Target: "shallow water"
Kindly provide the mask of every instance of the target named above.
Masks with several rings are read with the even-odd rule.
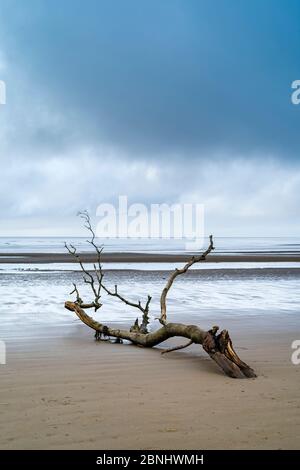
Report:
[[[300,288],[299,290],[300,269],[229,269],[209,270],[194,271],[176,280],[169,294],[167,303],[170,321],[184,321],[188,316],[189,322],[201,324],[203,320],[214,323],[226,318],[235,318],[258,317],[263,319],[276,315],[280,317],[292,316],[299,322]],[[80,272],[59,272],[4,273],[0,275],[0,302],[1,330],[13,335],[13,328],[18,336],[23,328],[44,328],[53,325],[64,327],[79,321],[72,313],[64,309],[64,302],[75,297],[69,294],[72,289],[72,282],[76,282],[80,289],[81,297],[86,301],[92,300],[88,287],[83,282]],[[167,271],[108,271],[105,275],[107,285],[112,289],[118,284],[120,293],[132,301],[145,301],[148,293],[153,297],[150,310],[152,322],[159,312],[159,296],[168,276]],[[103,307],[94,315],[91,309],[89,313],[103,323],[118,322],[129,325],[133,323],[139,311],[103,293]]]
[[[271,316],[284,319],[288,317],[299,323],[300,315],[300,263],[289,263],[282,261],[257,263],[231,262],[196,264],[187,275],[177,278],[168,296],[168,318],[173,321],[187,321],[199,324],[203,321],[217,323],[226,318],[237,319],[256,318],[262,321]],[[64,301],[71,298],[72,283],[76,282],[80,288],[81,296],[86,301],[92,300],[88,287],[84,284],[76,263],[49,263],[45,264],[0,264],[0,339],[5,334],[20,336],[26,330],[57,326],[65,327],[79,323],[73,314],[64,309]],[[168,275],[168,271],[178,267],[178,263],[106,263],[104,269],[108,270],[105,276],[107,284],[112,288],[118,283],[120,293],[134,301],[146,299],[148,292],[153,298],[150,309],[152,321],[159,315],[159,297]],[[279,253],[300,252],[300,238],[215,238],[216,252],[230,253],[257,252],[274,252]],[[41,252],[56,253],[65,251],[63,238],[28,238],[0,238],[0,252],[19,253]],[[183,252],[183,240],[111,240],[105,243],[106,251],[159,252]],[[103,306],[94,317],[104,322],[118,322],[131,325],[140,312],[103,293]],[[84,237],[73,240],[81,251],[91,250]]]

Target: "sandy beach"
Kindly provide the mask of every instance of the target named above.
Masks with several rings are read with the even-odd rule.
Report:
[[[300,368],[291,364],[290,357],[290,344],[296,335],[291,326],[279,333],[277,324],[269,331],[255,330],[254,324],[247,329],[227,322],[226,326],[232,330],[239,354],[255,368],[258,374],[258,379],[238,380],[226,378],[198,347],[192,347],[186,352],[175,352],[163,357],[158,350],[146,350],[132,346],[94,342],[91,334],[85,327],[78,324],[69,330],[67,335],[55,327],[40,337],[22,338],[10,343],[8,351],[8,364],[0,369],[1,378],[0,409],[1,422],[0,449],[181,449],[236,449],[240,448],[273,449],[299,449],[300,408],[299,397]]]
[[[300,274],[300,269],[215,269],[191,273],[178,281],[169,301],[171,319],[207,329],[216,324],[229,330],[238,354],[255,369],[258,375],[256,379],[235,380],[227,378],[199,346],[194,345],[188,349],[161,356],[159,347],[151,350],[133,346],[94,341],[93,332],[62,307],[73,279],[79,282],[80,273],[2,273],[0,287],[3,300],[2,310],[1,337],[7,344],[7,365],[0,365],[0,449],[202,449],[298,449],[300,444],[300,410],[299,393],[300,367],[291,363],[291,342],[300,338],[300,320],[297,311],[296,287]],[[107,272],[108,280],[112,285],[117,279],[125,292],[135,292],[141,299],[148,289],[154,294],[154,313],[158,308],[158,295],[166,279],[167,272],[137,272],[124,270]],[[107,323],[129,327],[136,314],[113,302],[97,316]],[[183,343],[179,338],[166,341],[160,348]],[[153,321],[151,327],[156,328],[158,323]]]
[[[151,350],[127,344],[120,345],[105,341],[95,342],[93,332],[76,318],[74,314],[64,309],[64,301],[69,299],[73,281],[77,284],[85,299],[89,295],[77,265],[72,265],[73,259],[65,253],[17,252],[0,254],[1,338],[7,346],[7,364],[0,366],[0,449],[297,449],[300,445],[300,404],[299,399],[300,367],[291,363],[292,341],[300,339],[299,296],[299,282],[300,278],[299,253],[276,252],[212,254],[198,270],[192,270],[176,281],[168,300],[169,320],[196,325],[208,330],[216,324],[229,330],[238,355],[255,369],[258,378],[240,380],[227,378],[200,346],[194,345],[184,350],[161,356],[162,348],[182,344],[183,340],[174,338]],[[103,253],[103,260],[112,263],[105,274],[107,285],[118,284],[121,291],[132,299],[144,299],[149,292],[152,296],[150,329],[158,328],[159,297],[174,263],[180,263],[190,256],[186,253],[127,253]],[[136,312],[106,295],[96,318],[109,325],[128,328],[136,319]],[[83,259],[90,263],[95,258],[89,253],[83,253]]]

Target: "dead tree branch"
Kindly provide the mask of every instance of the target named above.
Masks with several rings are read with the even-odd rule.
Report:
[[[85,283],[89,284],[95,297],[94,301],[90,303],[84,303],[75,284],[72,293],[76,293],[76,302],[69,301],[65,302],[65,308],[75,313],[81,321],[94,330],[97,339],[103,336],[115,338],[117,343],[127,340],[136,345],[147,347],[153,347],[172,337],[183,337],[189,340],[186,344],[167,349],[162,354],[185,348],[194,343],[202,346],[204,350],[219,367],[229,376],[234,378],[251,377],[257,377],[252,368],[242,361],[235,352],[228,330],[224,330],[217,334],[219,327],[215,326],[208,331],[203,330],[194,325],[186,325],[179,323],[167,323],[166,302],[167,295],[177,276],[186,273],[193,264],[205,260],[208,254],[214,249],[212,235],[208,247],[201,255],[192,257],[182,269],[176,269],[170,276],[160,298],[161,312],[159,320],[162,326],[156,331],[148,332],[147,326],[149,322],[149,307],[151,300],[149,294],[144,307],[140,302],[133,302],[126,299],[123,295],[119,294],[117,284],[113,292],[103,284],[104,274],[102,270],[101,259],[102,248],[100,249],[95,242],[95,234],[91,225],[89,216],[87,212],[82,212],[81,216],[85,221],[85,227],[92,233],[89,242],[96,250],[97,262],[94,266],[96,279],[85,268],[74,246],[65,244],[68,251],[78,261],[82,271]],[[94,307],[96,310],[101,307],[100,300],[101,287],[109,295],[117,298],[126,305],[136,308],[143,314],[140,326],[137,318],[133,326],[128,330],[111,328],[98,322],[86,313],[83,309]]]
[[[245,363],[238,357],[233,348],[231,340],[227,331],[225,330],[218,335],[213,334],[213,330],[205,331],[194,325],[186,325],[178,323],[168,323],[156,331],[146,334],[139,332],[111,328],[98,322],[86,314],[84,310],[76,303],[67,301],[64,307],[75,313],[81,321],[91,328],[100,333],[111,337],[129,341],[136,345],[147,347],[153,347],[172,337],[179,336],[184,337],[196,344],[200,344],[207,353],[228,376],[234,378],[241,378],[245,377],[250,378],[256,377],[255,372]]]

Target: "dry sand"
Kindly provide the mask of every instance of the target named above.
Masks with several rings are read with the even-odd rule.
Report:
[[[0,367],[1,386],[0,395],[0,449],[145,449],[300,449],[300,367],[291,363],[291,341],[300,338],[300,332],[293,329],[293,324],[269,319],[268,328],[253,328],[255,321],[249,325],[241,319],[237,321],[223,320],[224,325],[230,329],[239,354],[254,367],[258,374],[258,379],[233,380],[225,377],[199,347],[194,346],[187,350],[161,356],[159,349],[147,350],[133,346],[95,342],[89,329],[77,322],[63,330],[53,326],[47,330],[17,337],[12,334],[8,344],[7,365]]]

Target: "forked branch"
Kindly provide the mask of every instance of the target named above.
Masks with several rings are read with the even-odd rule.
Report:
[[[79,264],[83,273],[84,282],[90,286],[94,295],[94,301],[90,303],[84,303],[80,296],[77,286],[73,283],[74,289],[70,294],[76,293],[76,303],[83,308],[94,308],[96,312],[102,305],[100,302],[101,290],[102,289],[109,295],[117,298],[127,305],[139,309],[142,313],[142,320],[140,325],[137,317],[136,322],[135,320],[134,328],[142,333],[147,333],[148,331],[147,327],[149,323],[149,308],[152,297],[149,294],[144,307],[139,300],[137,303],[128,300],[123,296],[119,294],[117,285],[114,286],[114,291],[111,290],[103,283],[104,273],[102,269],[101,256],[104,247],[99,247],[95,241],[96,239],[96,235],[92,227],[89,215],[87,211],[82,211],[77,214],[84,220],[84,227],[90,232],[91,238],[85,241],[95,248],[97,262],[93,264],[95,279],[91,272],[86,269],[76,248],[71,244],[65,243],[65,246],[69,253],[73,256]]]
[[[114,290],[114,291],[109,290],[103,283],[102,286],[106,293],[109,295],[117,298],[124,303],[129,306],[139,309],[142,313],[142,322],[140,326],[139,327],[138,318],[135,324],[135,327],[140,329],[142,332],[146,333],[147,331],[147,326],[149,323],[149,306],[152,298],[149,294],[146,303],[144,307],[142,306],[141,301],[136,302],[129,301],[119,294],[117,285],[115,285]]]

